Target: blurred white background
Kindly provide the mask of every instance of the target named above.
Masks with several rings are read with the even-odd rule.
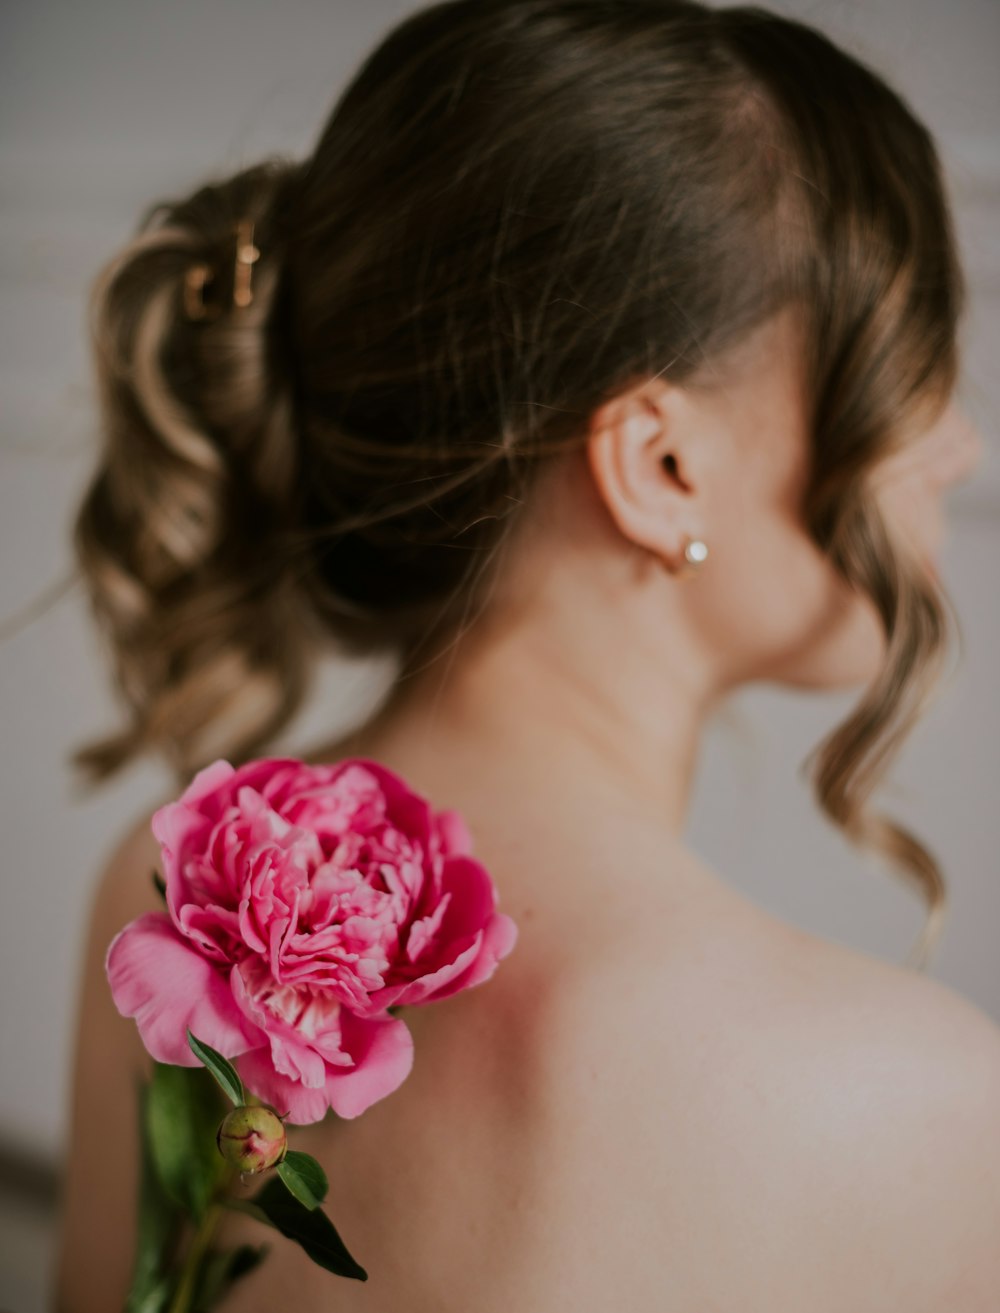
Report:
[[[305,154],[357,60],[413,4],[231,0],[138,4],[122,0],[8,0],[0,9],[0,329],[3,409],[0,445],[0,618],[9,618],[70,569],[67,525],[93,461],[94,411],[83,318],[84,291],[99,265],[126,237],[150,200],[187,193],[206,174],[229,171],[273,149]],[[962,622],[967,655],[910,743],[880,800],[930,844],[949,876],[953,909],[931,971],[1000,1020],[1000,714],[996,652],[1000,646],[1000,463],[996,459],[1000,403],[1000,112],[1000,5],[994,0],[828,0],[770,6],[818,25],[887,74],[934,131],[945,155],[971,287],[962,399],[985,433],[988,455],[976,482],[953,493],[943,572]],[[110,726],[116,710],[78,589],[0,643],[0,681],[5,746],[0,807],[4,852],[0,930],[0,1016],[4,1057],[0,1104],[0,1308],[27,1313],[46,1307],[52,1217],[65,1141],[76,983],[89,900],[101,866],[122,832],[170,786],[167,773],[150,762],[87,799],[75,795],[66,761],[70,747]],[[706,744],[689,831],[691,845],[757,901],[811,930],[890,960],[902,961],[923,920],[921,904],[886,870],[853,852],[817,812],[798,768],[808,751],[849,709],[853,697],[805,695],[758,688],[744,691]],[[319,695],[277,747],[295,749],[359,715],[379,691],[380,670],[345,663],[325,670]]]

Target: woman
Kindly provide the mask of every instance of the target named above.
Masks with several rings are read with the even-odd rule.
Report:
[[[752,681],[861,690],[857,709],[818,751],[817,801],[851,838],[879,849],[924,891],[931,915],[917,961],[923,965],[943,908],[943,877],[920,840],[868,809],[868,796],[935,686],[946,620],[933,566],[944,489],[973,471],[979,439],[953,403],[963,286],[934,142],[878,76],[808,27],[761,10],[648,0],[455,0],[417,12],[385,37],[347,88],[307,161],[268,161],[155,210],[95,292],[107,447],[75,528],[80,558],[133,715],[129,728],[77,757],[99,780],[147,748],[166,753],[182,781],[207,760],[260,754],[298,707],[323,646],[398,657],[398,677],[383,707],[345,738],[313,747],[310,760],[369,755],[398,771],[436,804],[462,810],[520,937],[495,982],[409,1017],[417,1058],[405,1086],[355,1121],[305,1127],[295,1140],[330,1168],[329,1212],[372,1273],[367,1283],[339,1282],[279,1246],[230,1300],[238,1310],[750,1310],[996,1310],[1000,1287],[1000,1032],[983,1012],[938,982],[799,931],[749,902],[684,844],[683,826],[703,729],[727,693]],[[134,1025],[114,1012],[102,964],[112,934],[157,901],[147,875],[159,856],[145,816],[119,845],[97,890],[82,994],[59,1286],[66,1313],[119,1307],[134,1242],[135,1074],[149,1070]],[[232,1216],[224,1238],[264,1239],[252,1220]]]

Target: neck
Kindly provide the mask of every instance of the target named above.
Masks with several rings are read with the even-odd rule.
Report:
[[[380,713],[339,745],[340,755],[368,755],[397,768],[431,795],[454,796],[454,780],[471,781],[478,796],[508,798],[523,795],[527,803],[578,821],[591,798],[680,839],[685,825],[704,725],[715,700],[704,667],[665,635],[662,617],[652,626],[634,623],[623,626],[605,619],[614,609],[590,606],[582,609],[594,622],[581,627],[579,610],[570,612],[566,591],[555,588],[517,622],[501,629],[478,622],[437,659],[399,683]]]

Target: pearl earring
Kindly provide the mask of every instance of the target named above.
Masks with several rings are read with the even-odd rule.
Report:
[[[688,578],[704,562],[708,555],[708,548],[704,541],[687,537],[684,550],[684,562],[679,569],[670,571],[675,577]]]
[[[703,541],[696,539],[688,539],[684,552],[685,559],[690,565],[695,566],[700,564],[707,558],[708,552],[707,546]]]

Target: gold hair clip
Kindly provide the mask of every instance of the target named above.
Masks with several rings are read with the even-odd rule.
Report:
[[[253,264],[259,259],[260,251],[253,243],[253,222],[248,219],[242,219],[237,226],[236,262],[234,276],[233,305],[243,308],[252,302],[251,276]]]
[[[204,288],[206,283],[214,280],[214,274],[208,264],[199,264],[189,268],[185,273],[183,293],[184,309],[187,318],[191,320],[208,320],[217,318],[221,311],[219,306],[207,303],[204,299]]]
[[[253,297],[251,282],[253,264],[260,258],[260,250],[253,243],[253,222],[245,217],[236,224],[236,243],[231,306],[240,308],[251,305]],[[190,320],[200,321],[216,319],[222,312],[222,308],[217,304],[206,303],[204,296],[205,285],[215,279],[215,272],[209,264],[199,263],[189,268],[185,273],[183,295],[185,313]]]

